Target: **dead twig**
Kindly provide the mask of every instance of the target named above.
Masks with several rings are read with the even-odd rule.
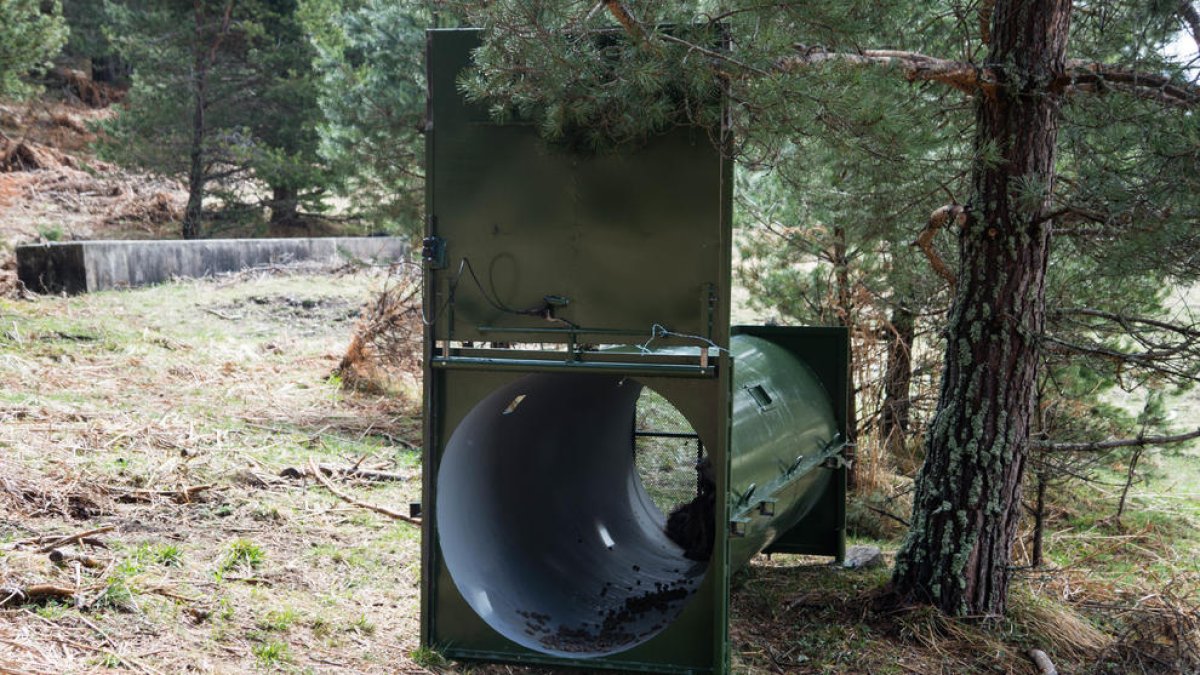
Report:
[[[229,315],[208,307],[201,307],[200,309],[205,312],[213,315],[219,318],[229,321],[239,321],[244,319],[244,315]]]
[[[74,534],[57,539],[37,550],[38,553],[48,553],[56,548],[80,541],[86,538],[109,532],[115,529],[116,525],[108,525]]]
[[[953,204],[941,207],[933,212],[926,227],[922,230],[913,244],[921,249],[936,273],[946,281],[952,290],[956,287],[956,277],[937,251],[933,244],[933,240],[938,231],[947,227],[951,224],[964,225],[967,220],[967,215],[963,207],[957,204]]]
[[[1200,438],[1200,428],[1194,431],[1173,435],[1149,436],[1139,436],[1135,438],[1079,443],[1058,443],[1038,441],[1033,441],[1032,444],[1044,449],[1057,452],[1094,452],[1126,447],[1140,447],[1171,444]]]
[[[353,505],[373,511],[394,519],[417,525],[421,525],[421,520],[378,506],[363,502],[340,492],[324,474],[314,460],[310,458],[309,463],[309,469],[311,473],[323,486],[340,499]]]
[[[95,559],[85,555],[66,552],[56,549],[49,552],[49,559],[56,564],[64,564],[70,562],[77,562],[81,565],[92,569],[96,569],[103,566],[101,562]]]
[[[123,502],[149,502],[155,497],[167,497],[180,504],[192,503],[199,494],[214,488],[215,484],[206,484],[182,488],[178,490],[148,490],[144,489],[132,490],[121,490],[124,494],[117,500]]]
[[[409,480],[409,476],[398,473],[372,469],[360,468],[356,465],[351,467],[340,467],[322,464],[317,466],[322,474],[329,476],[345,476],[361,478],[374,481],[404,481]],[[278,474],[283,478],[303,478],[311,472],[310,468],[287,467]]]
[[[863,504],[869,510],[893,520],[899,523],[905,527],[910,527],[911,525],[909,521],[901,517],[882,509],[877,508],[868,504]]]

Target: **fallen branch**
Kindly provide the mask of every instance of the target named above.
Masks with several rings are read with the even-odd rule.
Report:
[[[385,508],[360,501],[342,493],[335,487],[318,467],[315,461],[310,458],[309,467],[311,473],[323,486],[340,499],[353,505],[373,511],[394,519],[417,525],[421,525],[421,520]]]
[[[149,502],[155,497],[167,497],[180,504],[192,503],[197,495],[214,488],[215,484],[208,484],[188,487],[177,490],[147,490],[143,489],[133,490],[121,490],[124,494],[117,500],[124,503],[135,502]]]
[[[205,312],[213,315],[228,321],[240,321],[244,319],[244,316],[240,315],[229,315],[208,307],[201,307],[200,309]]]
[[[108,525],[74,534],[57,539],[37,550],[38,553],[48,553],[57,548],[83,540],[101,534],[109,532],[115,529],[116,525]]]
[[[25,546],[42,545],[53,541],[57,541],[60,537],[56,535],[40,536],[17,541],[5,547],[14,550]],[[78,543],[97,548],[108,548],[106,544],[100,539],[93,537],[83,537],[79,539]]]
[[[57,636],[52,636],[52,639],[62,644],[97,653],[106,655],[130,666],[132,666],[144,672],[154,675],[160,675],[161,672],[151,667],[132,657],[120,654],[116,651],[116,646],[109,638],[108,643],[112,649],[108,649],[85,644]],[[102,633],[106,639],[107,635]]]
[[[47,584],[38,584],[25,587],[0,587],[0,607],[31,602],[38,602],[51,599],[72,599],[76,597],[77,589]]]
[[[1032,443],[1036,447],[1050,451],[1067,452],[1093,452],[1125,447],[1157,445],[1161,445],[1185,441],[1200,438],[1200,428],[1194,431],[1181,434],[1166,436],[1139,436],[1135,438],[1081,443],[1054,443],[1039,441]]]
[[[157,594],[172,599],[190,603],[197,603],[201,601],[201,599],[177,593],[167,588],[161,587],[151,587],[144,590],[147,592]]]
[[[374,481],[404,481],[409,480],[409,476],[403,474],[372,469],[367,469],[356,467],[342,467],[323,464],[317,466],[325,476],[345,476],[361,478]],[[287,467],[278,474],[283,478],[302,478],[310,474],[311,469],[306,467],[299,468],[293,467]]]

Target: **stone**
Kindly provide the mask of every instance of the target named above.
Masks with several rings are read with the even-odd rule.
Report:
[[[867,545],[855,545],[848,548],[841,564],[844,569],[864,569],[879,566],[884,564],[884,559],[881,551],[878,547]]]

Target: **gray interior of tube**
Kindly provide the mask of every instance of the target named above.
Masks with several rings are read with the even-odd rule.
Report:
[[[581,657],[615,654],[649,640],[677,617],[700,582],[708,564],[689,561],[664,532],[665,516],[645,493],[634,464],[632,432],[640,383],[619,376],[572,374],[529,374],[489,395],[467,415],[449,437],[437,476],[438,534],[444,560],[459,591],[479,616],[502,635],[528,648],[547,654]]]

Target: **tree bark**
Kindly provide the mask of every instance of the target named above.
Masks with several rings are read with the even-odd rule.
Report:
[[[272,186],[272,199],[269,205],[270,213],[269,225],[275,228],[290,228],[300,225],[299,208],[299,195],[295,188],[288,186]]]
[[[930,602],[952,615],[995,616],[1005,612],[1012,546],[1021,512],[1021,480],[1026,461],[1036,398],[1037,337],[1043,332],[1045,308],[1044,290],[1050,237],[1048,198],[1052,190],[1060,103],[1050,85],[1065,71],[1071,0],[998,0],[993,10],[987,68],[996,75],[996,87],[976,95],[976,128],[972,196],[959,237],[961,267],[954,306],[949,317],[945,365],[937,410],[927,437],[925,463],[917,477],[912,528],[898,555],[892,581],[901,597]]]
[[[194,31],[195,35],[193,77],[193,122],[188,181],[188,197],[182,228],[182,236],[187,240],[201,237],[201,230],[204,192],[207,180],[204,157],[204,145],[206,133],[205,110],[208,104],[207,93],[209,69],[215,64],[222,40],[230,27],[235,0],[228,0],[220,23],[210,42],[206,41],[206,20],[203,0],[194,0]]]
[[[904,448],[909,428],[911,404],[910,392],[912,375],[912,349],[915,337],[915,314],[905,302],[901,301],[893,309],[890,322],[895,334],[890,336],[883,386],[884,398],[880,414],[880,436],[887,451],[893,457],[899,456]]]
[[[1035,523],[1034,527],[1032,549],[1030,564],[1032,568],[1039,568],[1043,565],[1044,559],[1045,504],[1046,487],[1046,478],[1043,471],[1038,471],[1036,475],[1036,498],[1034,514]]]
[[[205,51],[202,47],[204,43],[204,25],[203,4],[198,0],[194,4],[195,34],[193,76],[193,113],[188,182],[188,197],[182,227],[182,235],[184,239],[195,239],[200,237],[205,180],[204,162],[205,116],[208,64]]]

